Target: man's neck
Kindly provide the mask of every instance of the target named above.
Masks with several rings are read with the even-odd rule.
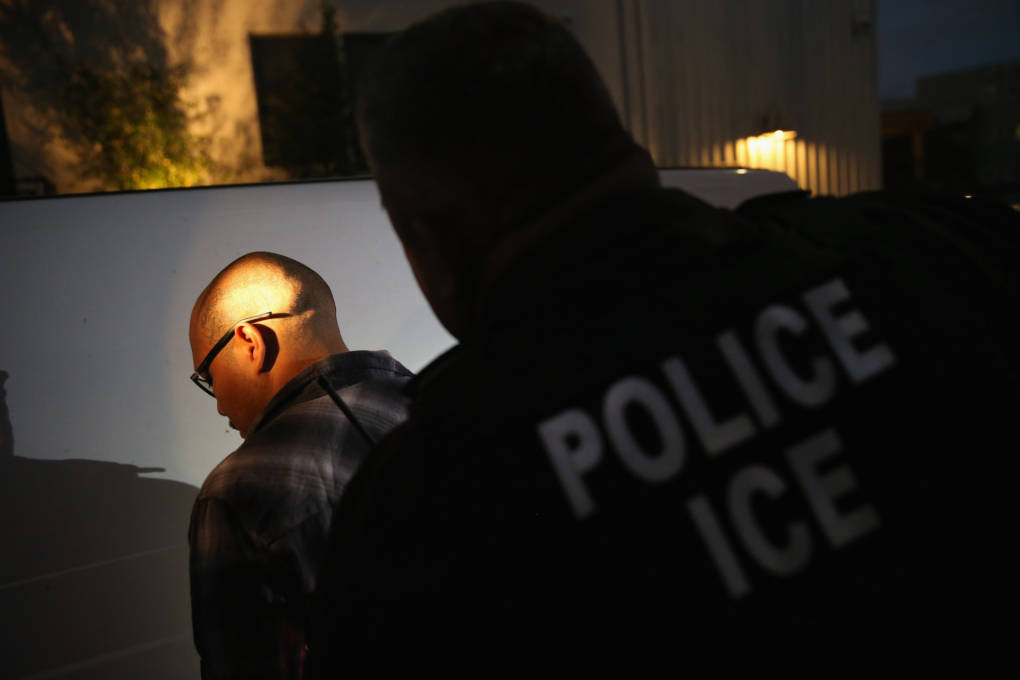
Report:
[[[272,396],[274,396],[294,378],[308,367],[333,355],[347,352],[348,348],[341,342],[316,347],[313,351],[306,351],[299,354],[286,357],[281,357],[273,376],[273,389]]]

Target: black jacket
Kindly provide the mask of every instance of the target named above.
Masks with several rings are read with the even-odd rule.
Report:
[[[413,380],[410,419],[389,436],[361,469],[342,500],[322,602],[319,643],[326,675],[366,651],[386,651],[372,659],[407,660],[398,650],[422,650],[432,662],[545,658],[549,651],[565,659],[626,655],[645,660],[760,664],[780,653],[786,670],[795,670],[809,652],[860,660],[892,653],[909,664],[982,661],[1005,630],[991,626],[990,613],[1011,593],[1006,525],[1020,392],[1016,357],[1019,302],[1017,213],[991,206],[870,194],[836,200],[789,196],[751,202],[735,213],[713,208],[679,191],[655,189],[602,204],[537,246],[499,281],[467,338]]]

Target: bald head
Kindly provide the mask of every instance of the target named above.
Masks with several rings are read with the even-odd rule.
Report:
[[[213,390],[218,409],[245,437],[256,419],[277,392],[307,367],[331,355],[347,351],[337,324],[335,304],[329,287],[317,273],[291,258],[269,252],[253,252],[235,260],[218,274],[198,297],[191,315],[189,335],[194,363]],[[228,331],[233,332],[228,342],[217,348],[216,343]],[[273,316],[252,322],[239,322],[268,312]]]
[[[330,288],[316,272],[297,261],[282,255],[266,252],[253,252],[240,257],[222,270],[210,283],[196,301],[191,320],[192,337],[213,343],[238,320],[266,312],[290,314],[295,318],[289,329],[292,333],[314,341],[320,335],[324,340],[339,332],[336,320],[336,308]]]

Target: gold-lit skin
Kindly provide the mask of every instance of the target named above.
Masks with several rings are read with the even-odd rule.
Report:
[[[331,355],[348,351],[337,325],[335,305],[330,295],[312,308],[293,312],[303,289],[301,283],[267,259],[277,257],[270,253],[251,253],[230,264],[196,300],[189,325],[189,337],[194,367],[200,363],[226,328],[204,329],[200,321],[207,304],[215,304],[221,318],[233,320],[245,318],[264,310],[271,310],[281,317],[237,324],[233,328],[233,337],[209,365],[208,377],[212,379],[217,409],[245,439],[256,419],[275,394],[304,368]]]

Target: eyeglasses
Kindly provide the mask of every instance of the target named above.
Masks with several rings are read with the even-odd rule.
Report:
[[[210,350],[202,361],[192,374],[190,378],[198,387],[211,396],[215,397],[211,376],[207,376],[207,372],[212,362],[218,354],[228,343],[234,334],[234,329],[240,324],[247,322],[254,322],[287,315],[267,312],[249,317],[236,321]]]

